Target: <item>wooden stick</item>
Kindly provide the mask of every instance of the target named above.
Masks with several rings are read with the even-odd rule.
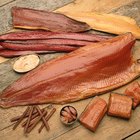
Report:
[[[34,110],[34,106],[32,106],[29,113],[29,118],[28,116],[27,122],[24,129],[24,133],[26,133],[31,120],[32,115]]]
[[[34,111],[33,111],[29,126],[27,127],[29,127],[35,123],[37,117],[39,117],[39,113],[38,112],[35,108]],[[23,117],[23,113],[22,115],[14,117],[11,119],[11,122],[15,122],[1,129],[0,130],[1,131],[2,131],[16,124],[17,122],[15,121],[19,121],[20,118]],[[49,109],[53,108],[54,107],[50,104],[48,105],[42,109],[41,108],[41,112],[43,112],[43,114],[46,108]],[[23,119],[29,116],[30,108],[25,115]],[[22,123],[23,128],[26,124],[27,122],[27,121],[26,119],[26,121]]]
[[[42,116],[41,118],[45,126],[47,131],[51,130],[50,129],[50,128],[46,120],[45,121],[45,117],[41,115],[43,114],[42,113],[39,107],[40,106],[36,106],[37,111],[39,112],[40,116]]]
[[[34,120],[35,122],[35,120],[39,115],[38,111],[36,114],[32,115],[30,124],[29,125],[30,127],[33,123]],[[22,127],[23,127],[27,124],[27,120],[26,120],[22,123]],[[42,114],[45,110],[46,109],[42,109]]]
[[[32,119],[29,125],[30,128],[35,122],[36,122],[37,118],[41,117],[39,116],[41,115],[37,116],[36,118]],[[23,127],[26,125],[25,123]],[[43,113],[44,113],[44,112],[43,111]],[[46,112],[46,114],[47,114],[47,113]]]
[[[31,118],[31,123],[29,124],[30,127],[35,122],[37,116],[38,117],[39,116],[39,113],[38,112],[36,112],[37,113],[32,116],[32,118]],[[47,109],[52,109],[53,107],[50,103],[48,106],[45,107],[45,108],[41,109],[42,114],[45,110],[47,108]],[[25,122],[22,123],[22,127],[24,127],[26,124],[27,123],[27,120]],[[37,110],[36,110],[37,111]]]
[[[57,109],[53,108],[50,113],[46,116],[45,120],[48,121],[55,112],[56,110]],[[44,123],[42,123],[42,124],[38,131],[40,133],[44,127]]]
[[[0,129],[0,131],[2,131],[14,125],[16,123],[13,123],[9,125],[4,127],[5,128]]]
[[[12,122],[18,121],[20,119],[22,115],[21,115],[14,117],[11,119],[9,120]],[[28,111],[24,118],[28,117],[29,115],[29,111]],[[32,113],[37,113],[37,111],[36,111]]]
[[[28,127],[27,133],[30,133],[31,131],[38,123],[42,118],[44,116],[48,113],[47,112],[46,109],[43,113],[43,114],[40,115],[30,127]]]
[[[24,118],[27,113],[30,109],[29,105],[23,114],[22,114],[20,118],[16,123],[13,128],[14,131],[20,123]]]
[[[22,115],[14,117],[9,121],[13,122],[18,121],[21,117]],[[39,111],[35,110],[33,111],[33,115],[36,114],[38,114],[38,112]],[[29,115],[29,111],[28,111],[24,118],[28,117]],[[46,108],[48,107],[46,107],[40,110],[42,111]]]

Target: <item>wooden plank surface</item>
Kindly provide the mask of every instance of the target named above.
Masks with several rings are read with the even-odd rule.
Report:
[[[134,1],[135,0],[77,0],[75,1],[70,4],[56,10],[57,11],[61,12],[62,10],[63,12],[70,11],[76,12],[81,11],[81,12],[83,11],[90,12],[94,11],[99,12],[105,12],[107,13],[113,11],[113,10],[123,6],[124,5],[126,5]]]
[[[140,129],[139,132],[136,133],[131,136],[128,136],[130,137],[123,139],[126,140],[139,140],[140,138]]]
[[[10,3],[16,0],[1,0],[0,3],[0,7],[1,7]]]
[[[99,127],[95,133],[93,133],[81,126],[78,122],[72,126],[70,127],[66,127],[60,123],[59,116],[59,112],[62,107],[62,105],[55,105],[56,109],[57,107],[57,111],[55,114],[51,119],[49,123],[51,128],[51,132],[46,132],[45,128],[41,134],[36,133],[39,126],[34,130],[29,134],[31,135],[25,136],[23,134],[23,130],[20,126],[17,130],[13,131],[10,127],[2,131],[0,131],[0,140],[22,140],[26,139],[35,140],[33,139],[42,140],[49,140],[60,139],[67,140],[65,139],[72,140],[85,140],[85,138],[89,140],[97,139],[108,140],[112,139],[115,140],[121,139],[136,131],[140,128],[140,120],[139,122],[140,114],[140,107],[137,108],[133,113],[132,118],[128,121],[116,118],[105,116]],[[28,0],[23,1],[21,0],[17,0],[17,1],[4,6],[5,7],[0,7],[0,16],[2,13],[2,9],[8,10],[7,11],[8,16],[9,14],[9,18],[6,18],[4,22],[0,26],[1,33],[6,31],[10,29],[8,23],[11,23],[10,10],[11,7],[15,5],[40,9],[45,9],[52,10],[56,9],[56,8],[66,4],[65,0],[62,1],[57,4],[58,1],[48,0],[44,0],[40,2],[36,0],[32,1],[33,0]],[[20,77],[22,75],[15,73],[12,69],[12,63],[13,63],[15,59],[14,59],[1,64],[0,65],[0,91],[1,91],[8,85]],[[116,7],[112,8],[114,5],[110,8],[115,13],[123,15],[128,15],[134,17],[140,24],[139,20],[140,20],[139,14],[140,6],[140,1],[138,0],[137,1],[130,4],[129,2],[129,5],[127,0],[125,4],[124,2],[126,1],[122,1],[122,6],[119,3],[116,10]],[[17,115],[18,114],[22,113],[25,108],[26,107],[13,107],[15,108],[5,109],[1,109],[0,107],[0,129],[4,128],[10,124],[9,119]],[[70,104],[77,108],[79,115],[91,99],[91,98],[77,102]],[[44,62],[55,57],[62,54],[58,54],[56,55],[42,55],[41,58],[41,62]],[[138,40],[136,46],[134,50],[135,56],[135,58],[138,58],[140,53],[140,43]],[[109,93],[100,96],[106,100],[108,100]],[[124,91],[125,87],[124,87],[117,90],[116,91],[121,93]],[[99,1],[94,0],[90,0],[89,2],[93,3],[93,1],[97,3],[97,7]],[[3,26],[7,26],[6,27],[2,29]],[[99,9],[102,10],[101,6]],[[113,0],[112,0],[113,3],[115,1]],[[71,2],[69,1],[67,0],[67,2]],[[134,8],[132,8],[133,6],[134,4]],[[42,105],[40,106],[44,106],[46,105]],[[105,1],[108,2],[108,0]],[[140,79],[137,80],[140,81]],[[111,4],[111,0],[110,3]]]

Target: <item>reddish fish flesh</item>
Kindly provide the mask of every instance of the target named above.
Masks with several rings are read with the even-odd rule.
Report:
[[[14,57],[22,55],[33,54],[49,54],[58,53],[55,51],[20,51],[10,50],[4,49],[6,50],[0,50],[0,56],[10,58],[10,57]]]
[[[28,44],[26,45],[31,44],[39,44],[54,45],[70,45],[79,46],[83,46],[88,45],[93,43],[94,42],[86,41],[77,40],[67,39],[48,39],[44,40],[31,40],[17,41],[5,41],[6,43],[9,42],[7,43],[20,44]]]
[[[135,43],[135,37],[131,33],[127,33],[102,42],[92,44],[78,49],[66,55],[45,63],[39,66],[39,67],[28,73],[6,88],[2,93],[0,97],[0,106],[5,108],[14,106],[23,105],[34,104],[51,103],[55,103],[59,104],[71,102],[76,101],[87,98],[93,96],[101,94],[119,87],[133,80],[140,75],[140,64],[133,61],[132,53],[132,49]]]
[[[85,127],[94,132],[95,132],[99,124],[103,118],[107,110],[107,105],[106,101],[101,98],[97,96],[98,97],[93,98],[93,99],[88,105],[82,113],[79,118],[80,123]]]
[[[13,50],[22,51],[55,51],[62,52],[62,51],[66,52],[70,52],[75,50],[79,47],[76,47],[68,45],[54,45],[40,44],[42,43],[36,44],[17,44],[5,42],[0,42],[0,45],[4,48]]]
[[[128,96],[132,97],[133,101],[133,109],[135,109],[140,103],[140,84],[137,82],[133,82],[132,84],[128,86],[129,87],[125,90],[124,94],[128,95]]]
[[[109,102],[108,111],[108,115],[112,116],[119,117],[126,119],[130,119],[132,110],[132,98],[128,96],[123,95],[115,93],[111,93],[113,94],[110,94]]]
[[[13,26],[17,28],[34,29],[39,29],[48,30],[56,32],[81,32],[86,31],[91,29],[90,26],[83,22],[77,21],[70,18],[62,14],[45,11],[41,10],[30,9],[28,8],[14,7],[12,8]]]
[[[111,36],[102,35],[89,33],[59,33],[55,32],[43,31],[38,30],[36,31],[24,31],[12,32],[0,35],[0,40],[12,40],[10,41],[19,40],[17,41],[25,40],[23,41],[30,40],[35,40],[52,39],[63,39],[78,40],[85,41],[98,42],[103,41],[107,39],[111,38]]]

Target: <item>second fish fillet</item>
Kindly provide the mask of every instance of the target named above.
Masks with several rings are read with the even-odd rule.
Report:
[[[0,106],[4,108],[9,107],[15,106],[32,104],[53,103],[57,103],[61,104],[76,101],[97,95],[104,93],[108,91],[124,85],[133,80],[140,75],[140,64],[133,61],[132,53],[132,49],[134,45],[135,41],[135,37],[130,33],[126,33],[117,37],[101,42],[92,44],[81,48],[66,55],[48,62],[46,62],[34,70],[28,73],[6,88],[2,93],[0,97]]]
[[[140,39],[140,28],[137,24],[135,20],[129,17],[123,16],[112,14],[107,14],[92,12],[78,12],[74,13],[69,11],[65,13],[65,12],[62,11],[62,13],[73,19],[83,22],[87,23],[92,29],[109,33],[118,34],[122,34],[127,32],[131,32],[137,39]]]

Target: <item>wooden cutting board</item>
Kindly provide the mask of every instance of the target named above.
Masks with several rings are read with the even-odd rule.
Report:
[[[86,139],[91,140],[95,140],[99,139],[104,140],[118,140],[128,136],[133,133],[140,129],[140,120],[139,122],[140,114],[140,106],[132,113],[132,117],[129,121],[121,119],[110,117],[106,115],[99,126],[96,132],[94,133],[86,129],[77,122],[77,123],[69,127],[62,125],[59,119],[59,111],[64,106],[60,105],[55,105],[57,110],[56,112],[49,122],[50,127],[51,129],[49,133],[44,129],[40,135],[38,132],[39,124],[28,136],[24,136],[23,132],[23,128],[19,127],[13,132],[12,127],[9,127],[0,132],[0,140],[23,140],[27,139],[34,140],[74,140],[84,140]],[[77,0],[72,3],[65,5],[67,3],[71,0],[62,0],[58,1],[48,0],[41,0],[43,1],[34,0],[34,2],[31,0],[27,0],[21,1],[23,0],[12,1],[12,0],[7,3],[8,0],[2,5],[0,4],[0,12],[1,18],[5,21],[0,25],[6,26],[8,30],[10,21],[11,23],[10,14],[10,8],[16,5],[24,7],[29,7],[39,9],[55,10],[57,7],[61,7],[64,3],[65,6],[55,11],[69,10],[76,11],[76,12],[81,11],[93,11],[106,12],[106,13],[110,12],[122,15],[127,15],[135,18],[140,25],[140,19],[139,15],[140,9],[140,0],[116,0],[118,1],[112,0]],[[0,64],[0,92],[7,86],[14,81],[22,75],[15,73],[12,69],[12,65],[15,59],[10,60]],[[9,109],[0,109],[0,129],[2,129],[10,124],[9,119],[23,112],[26,107],[14,107]],[[79,115],[92,98],[84,100],[69,104],[72,105],[78,110]],[[59,53],[55,55],[41,55],[41,61],[42,63],[56,57],[60,55]],[[140,52],[140,43],[138,40],[134,49],[134,57],[138,59]],[[137,134],[130,137],[127,139],[133,139],[138,140],[140,136],[139,132]],[[125,87],[120,88],[113,92],[123,93],[127,86],[123,86]],[[108,101],[109,92],[106,94],[100,96]],[[7,14],[9,18],[5,18],[5,14]],[[2,33],[5,29],[0,28]],[[40,107],[47,106],[45,105],[41,105]],[[136,79],[139,81],[140,83],[140,79]]]

